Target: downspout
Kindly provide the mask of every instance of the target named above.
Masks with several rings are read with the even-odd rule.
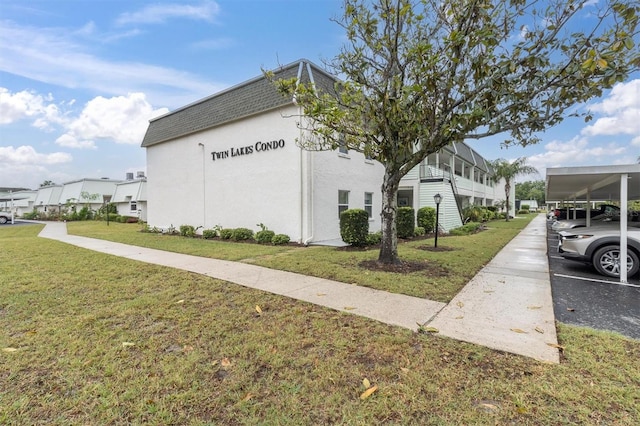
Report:
[[[313,185],[314,181],[313,176],[314,176],[313,163],[313,154],[308,152],[306,153],[307,160],[307,201],[308,205],[307,210],[308,210],[307,219],[307,228],[310,234],[304,241],[304,245],[307,247],[314,237],[314,220]],[[310,63],[306,63],[307,71],[311,84],[315,92],[315,81]],[[300,108],[300,115],[302,118],[302,108]],[[302,136],[303,131],[301,127],[300,131]]]
[[[313,238],[313,234],[303,240],[305,233],[305,223],[307,230],[314,228],[308,225],[312,223],[312,201],[308,202],[309,213],[305,216],[305,199],[309,200],[309,191],[311,179],[310,166],[310,162],[308,154],[305,168],[305,154],[304,149],[299,147],[300,187],[299,195],[300,221],[300,226],[299,230],[300,236],[300,242],[306,247]],[[297,75],[297,85],[300,84],[305,63],[302,60],[299,64]],[[303,112],[302,107],[297,104],[295,91],[292,100],[293,104],[299,107],[299,117],[303,120]],[[313,83],[313,79],[309,65],[307,63],[307,68],[311,82]],[[299,125],[299,138],[303,138],[303,130],[301,125]]]

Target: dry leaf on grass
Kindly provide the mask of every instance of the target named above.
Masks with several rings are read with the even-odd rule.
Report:
[[[182,300],[179,300],[174,303],[179,304],[180,304],[184,303],[184,299],[180,299]]]
[[[261,314],[262,312],[262,310],[258,304],[257,306],[256,304],[255,309],[258,314]]]
[[[361,400],[364,400],[371,396],[376,390],[377,392],[378,386],[376,385],[374,385],[361,394],[360,397]]]
[[[10,353],[18,351],[18,349],[17,348],[9,347],[5,347],[7,348],[3,348],[3,352],[8,352]]]
[[[135,343],[131,342],[125,342],[127,341],[123,342],[122,341],[122,346],[124,347],[128,347],[135,346]]]
[[[232,365],[231,361],[227,358],[226,357],[221,360],[221,366],[225,368],[231,367]]]
[[[244,402],[246,402],[253,398],[255,396],[250,392],[245,395],[245,397],[241,400]]]
[[[366,378],[364,378],[362,382],[363,386],[364,384],[365,389],[367,389],[371,387],[370,381]]]

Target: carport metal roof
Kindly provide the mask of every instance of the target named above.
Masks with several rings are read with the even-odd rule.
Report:
[[[621,189],[620,180],[622,174],[627,174],[629,178],[628,183],[627,200],[640,200],[640,163],[631,165],[576,167],[548,168],[546,172],[546,199],[561,201],[586,201],[587,197],[591,200],[621,200]]]
[[[606,200],[620,201],[621,211],[627,211],[628,201],[640,199],[640,163],[631,165],[547,168],[546,173],[546,200],[577,201]],[[622,213],[620,223],[620,252],[621,266],[620,281],[626,284],[627,278],[626,264],[627,254],[627,215]]]

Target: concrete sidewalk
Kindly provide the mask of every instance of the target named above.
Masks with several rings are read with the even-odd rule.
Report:
[[[540,215],[499,253],[449,304],[371,289],[354,285],[246,264],[156,250],[67,234],[66,223],[48,221],[39,236],[100,252],[144,262],[177,268],[257,289],[362,316],[393,325],[416,330],[420,324],[438,329],[440,335],[470,342],[548,362],[559,362],[559,351],[546,343],[557,344],[546,254],[546,225],[544,216]]]

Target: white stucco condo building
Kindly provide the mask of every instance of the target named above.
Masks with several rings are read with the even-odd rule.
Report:
[[[146,178],[142,172],[138,172],[138,177],[134,179],[128,175],[126,181],[116,184],[114,192],[111,198],[111,204],[116,206],[117,213],[122,216],[136,217],[143,221],[147,221],[147,207],[146,184]]]
[[[340,238],[339,213],[346,208],[360,208],[370,212],[370,231],[380,230],[381,192],[383,166],[355,152],[325,151],[306,151],[296,146],[296,139],[305,136],[297,124],[303,112],[291,99],[284,98],[263,75],[152,120],[142,143],[147,155],[147,221],[150,226],[165,228],[187,225],[208,229],[218,225],[227,228],[244,227],[259,231],[260,222],[275,232],[289,235],[292,241],[303,243],[318,242]],[[275,78],[296,78],[301,81],[314,83],[317,90],[333,92],[336,79],[308,61],[301,60],[275,70]]]

